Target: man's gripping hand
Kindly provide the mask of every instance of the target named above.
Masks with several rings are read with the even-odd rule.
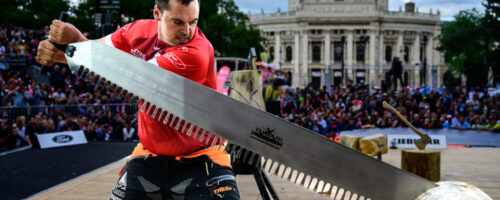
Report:
[[[39,63],[45,66],[51,66],[55,63],[67,63],[66,58],[65,60],[64,52],[56,48],[51,42],[63,45],[67,45],[71,43],[85,41],[87,40],[79,30],[71,24],[58,20],[53,20],[50,26],[49,39],[42,41],[39,45],[37,54],[36,59]]]
[[[51,66],[55,63],[63,63],[67,64],[66,57],[65,59],[64,52],[58,49],[57,49],[48,39],[41,42],[40,41],[36,58],[37,62],[45,66]]]
[[[51,26],[50,24],[49,40],[55,43],[63,45],[67,45],[71,43],[86,41],[87,41],[87,38],[75,27],[72,24],[68,23],[58,20],[53,20]]]

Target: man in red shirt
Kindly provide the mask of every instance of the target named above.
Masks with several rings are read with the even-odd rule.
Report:
[[[129,159],[112,194],[111,199],[239,199],[239,195],[229,159],[227,153],[217,147],[208,147],[204,144],[154,119],[144,112],[139,111],[138,118],[138,132],[141,143],[137,145]],[[154,20],[139,20],[126,25],[115,32],[98,40],[109,45],[152,63],[166,70],[171,71],[212,89],[216,89],[216,83],[214,67],[214,52],[213,47],[197,26],[199,11],[199,0],[157,0],[154,9]],[[56,62],[67,63],[63,52],[56,49],[48,40],[61,44],[66,44],[88,40],[72,25],[55,19],[50,27],[49,39],[41,42],[38,50],[37,61],[43,65],[50,66]]]

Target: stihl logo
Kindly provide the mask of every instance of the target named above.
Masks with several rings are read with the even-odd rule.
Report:
[[[169,60],[173,65],[180,69],[186,69],[186,66],[180,58],[176,55],[174,53],[168,52],[169,53],[165,53],[163,56]]]
[[[276,149],[280,149],[281,148],[283,144],[283,140],[281,136],[277,135],[275,135],[275,131],[274,129],[266,128],[267,129],[255,128],[251,133],[251,138],[268,145]]]

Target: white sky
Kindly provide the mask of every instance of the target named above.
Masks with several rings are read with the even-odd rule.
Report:
[[[435,14],[437,9],[439,9],[441,13],[441,20],[451,21],[456,13],[461,10],[466,10],[474,8],[484,11],[484,10],[481,4],[482,0],[411,0],[411,1],[415,3],[420,12],[429,12],[431,8]],[[276,12],[279,6],[282,12],[288,10],[288,0],[234,0],[239,7],[242,12],[248,13],[249,9],[253,13],[260,13],[262,7],[266,13],[271,12]],[[404,9],[404,3],[410,1],[410,0],[389,0],[389,9],[395,11],[399,10],[400,5]]]

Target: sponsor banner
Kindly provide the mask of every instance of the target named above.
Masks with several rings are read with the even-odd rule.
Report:
[[[87,142],[86,138],[83,131],[79,130],[80,131],[61,132],[46,134],[39,134],[37,135],[40,145],[41,149],[50,148],[63,146],[67,146],[79,144],[86,144]]]
[[[416,139],[420,139],[420,136],[416,135],[402,135],[391,134],[387,135],[387,142],[389,147],[392,148],[396,147],[397,148],[417,148],[413,141]],[[447,145],[446,140],[446,136],[444,135],[429,135],[431,139],[431,140],[426,146],[426,148],[431,149],[446,149]]]

